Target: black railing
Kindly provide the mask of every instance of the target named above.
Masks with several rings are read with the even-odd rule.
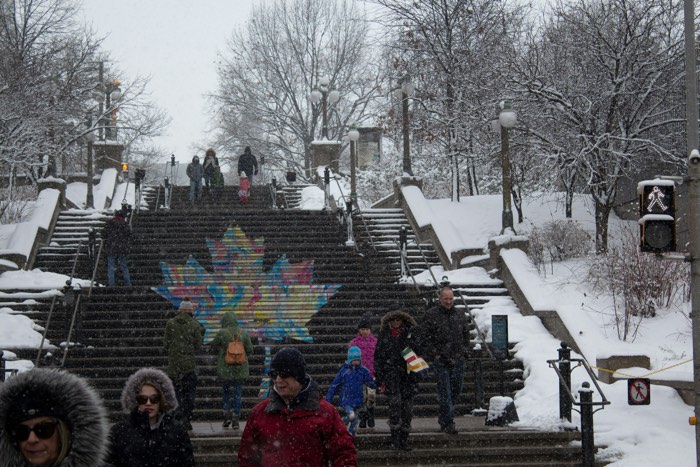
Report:
[[[577,411],[581,416],[581,431],[583,462],[583,467],[593,467],[595,462],[594,455],[594,433],[593,416],[595,412],[603,409],[605,405],[610,404],[598,384],[597,379],[590,366],[584,358],[571,358],[571,350],[567,344],[562,342],[559,351],[559,358],[555,360],[546,360],[550,367],[554,369],[559,378],[559,395],[560,419],[571,421],[571,410]],[[593,401],[593,392],[588,381],[583,382],[579,391],[579,401],[576,401],[571,389],[571,371],[580,366],[584,367],[601,398],[601,401]],[[577,405],[581,410],[572,408]],[[571,363],[577,363],[573,369]],[[597,410],[592,409],[596,406],[600,406]]]

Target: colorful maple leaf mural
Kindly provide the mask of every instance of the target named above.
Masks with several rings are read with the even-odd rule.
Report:
[[[340,285],[323,285],[313,284],[313,260],[292,264],[286,258],[278,259],[269,270],[263,271],[264,239],[248,239],[238,225],[227,229],[221,241],[208,239],[206,241],[212,260],[212,272],[207,271],[191,255],[183,265],[160,263],[165,284],[151,288],[177,307],[185,296],[189,296],[195,305],[195,317],[206,327],[205,342],[213,338],[212,333],[220,329],[220,320],[225,312],[232,311],[236,314],[239,324],[252,336],[261,336],[274,340],[281,340],[286,337],[312,343],[306,324],[311,318],[339,289]]]
[[[306,342],[313,342],[306,325],[313,316],[339,289],[341,285],[313,284],[313,260],[292,264],[285,258],[278,259],[267,271],[263,271],[264,239],[249,239],[238,226],[228,228],[221,240],[206,240],[212,261],[212,272],[208,271],[191,255],[183,265],[160,263],[165,285],[153,287],[154,291],[178,307],[183,298],[189,296],[195,306],[195,318],[205,326],[205,341],[209,341],[220,328],[220,321],[224,313],[233,310],[240,325],[261,344],[282,340],[286,337]],[[269,385],[269,380],[265,378],[269,367],[270,347],[266,346],[266,364],[262,386]]]

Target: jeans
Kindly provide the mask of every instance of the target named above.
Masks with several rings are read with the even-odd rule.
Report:
[[[131,287],[131,281],[127,263],[126,255],[122,254],[117,256],[107,256],[107,267],[108,285],[112,287],[115,286],[115,260],[119,259],[118,260],[120,265],[123,280],[126,286]]]
[[[240,416],[242,395],[242,384],[231,381],[225,381],[222,383],[223,397],[223,405],[226,412],[233,410],[233,414],[236,416]]]
[[[438,360],[432,363],[437,379],[437,386],[439,402],[439,412],[438,421],[441,428],[443,428],[454,425],[454,406],[459,400],[463,386],[465,366],[465,362],[460,360],[450,363]]]
[[[196,180],[190,179],[190,186],[189,201],[192,202],[199,201],[201,197],[202,193],[202,179]]]
[[[198,379],[195,372],[184,374],[179,380],[173,379],[174,388],[175,390],[179,405],[176,417],[177,418],[184,423],[191,422],[195,404],[196,390]]]
[[[348,430],[350,434],[354,437],[360,420],[359,408],[354,408],[350,406],[345,406],[344,408],[345,414],[342,419],[345,424],[348,425]],[[350,415],[351,413],[355,414],[353,420],[350,420]]]

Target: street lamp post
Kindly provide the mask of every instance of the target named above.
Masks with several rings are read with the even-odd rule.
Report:
[[[327,113],[328,101],[332,104],[339,102],[340,95],[337,90],[331,90],[329,86],[330,84],[330,79],[326,76],[319,77],[319,85],[312,90],[310,97],[312,103],[317,104],[321,101],[322,107],[322,139],[328,139],[328,117]]]
[[[360,136],[359,132],[356,128],[352,127],[347,136],[350,141],[350,164],[351,186],[351,190],[350,197],[353,203],[357,206],[356,178],[357,152],[357,142]]]
[[[120,86],[121,82],[117,80],[109,82],[105,82],[104,75],[104,65],[101,61],[99,64],[98,89],[98,94],[96,95],[98,102],[98,110],[100,117],[100,127],[99,134],[100,140],[112,139],[116,139],[116,114],[117,108],[112,106],[122,98],[122,92]],[[109,118],[105,115],[109,112]]]
[[[402,107],[402,126],[403,148],[403,172],[413,177],[410,154],[410,141],[409,137],[410,133],[409,106],[409,99],[413,94],[415,87],[408,76],[404,76],[401,81],[401,85],[396,91],[397,97],[401,99]]]
[[[92,117],[88,114],[87,121],[88,132],[85,136],[85,139],[87,147],[87,165],[86,169],[87,175],[87,181],[86,209],[94,209],[93,180],[93,144],[96,139],[96,136],[92,130]]]
[[[502,175],[503,206],[502,217],[502,227],[501,234],[504,234],[508,228],[514,232],[511,199],[511,171],[509,155],[509,129],[514,127],[517,122],[517,115],[512,109],[510,100],[503,100],[498,104],[497,109],[499,113],[498,120],[501,130],[501,153]]]

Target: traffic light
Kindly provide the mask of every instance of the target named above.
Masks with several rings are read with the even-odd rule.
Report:
[[[676,228],[674,192],[675,184],[672,180],[655,179],[643,181],[638,184],[640,216],[639,220],[640,228],[640,248],[642,252],[664,253],[676,250]]]

